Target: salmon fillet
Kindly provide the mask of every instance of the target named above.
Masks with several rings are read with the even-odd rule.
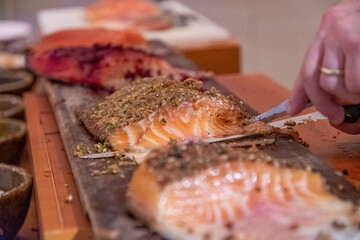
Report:
[[[86,8],[85,12],[85,16],[88,21],[97,26],[105,26],[115,28],[127,27],[131,27],[143,30],[156,30],[169,28],[171,25],[171,21],[163,15],[161,9],[150,1],[142,0],[103,0],[95,3]]]
[[[246,126],[242,126],[250,117],[241,104],[231,97],[226,97],[214,89],[205,90],[201,81],[190,79],[183,81],[175,81],[168,79],[152,78],[136,81],[111,95],[104,101],[92,108],[81,113],[79,117],[91,134],[100,140],[108,142],[113,150],[120,151],[130,148],[138,148],[142,150],[165,145],[171,142],[179,142],[222,137],[234,134],[268,134],[273,132],[273,128],[264,123],[259,122]]]
[[[129,82],[138,78],[151,77],[168,77],[177,80],[183,80],[189,77],[193,77],[201,79],[205,79],[211,75],[208,73],[187,70],[172,65],[161,56],[149,53],[143,50],[130,48],[122,46],[102,45],[95,45],[91,47],[62,47],[44,51],[36,52],[28,57],[28,64],[34,71],[43,76],[65,82],[73,83],[77,83],[113,89],[119,89]]]
[[[58,31],[47,35],[43,36],[40,42],[30,47],[33,52],[39,52],[53,49],[61,47],[78,47],[76,46],[90,47],[95,44],[104,45],[109,45],[107,44],[116,45],[129,46],[139,48],[143,48],[146,42],[143,36],[139,33],[135,31],[129,29],[119,30],[108,30],[100,28],[96,28],[92,29],[71,29]]]
[[[146,160],[140,164],[134,174],[128,189],[128,204],[131,211],[138,217],[146,221],[148,225],[167,239],[187,240],[192,239],[205,239],[209,240],[226,239],[257,240],[330,240],[360,239],[359,222],[359,209],[350,202],[341,200],[329,192],[326,181],[320,174],[305,170],[291,168],[279,165],[277,160],[261,152],[252,152],[248,150],[231,148],[224,144],[212,144],[191,143],[184,145],[173,145],[151,151]]]

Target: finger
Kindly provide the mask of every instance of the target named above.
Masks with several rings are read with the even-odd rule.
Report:
[[[354,104],[358,103],[360,100],[360,94],[356,94],[349,91],[345,86],[345,82],[344,76],[340,75],[338,76],[321,73],[320,76],[320,85],[322,89],[331,95],[333,95],[339,103]],[[336,46],[333,44],[329,44],[330,47],[326,48],[325,50],[322,67],[323,66],[330,69],[344,69],[345,63],[345,57],[341,49],[335,49],[330,46]]]
[[[289,103],[287,111],[289,115],[295,115],[302,111],[306,105],[309,100],[309,98],[304,86],[308,82],[317,81],[318,77],[318,67],[322,58],[323,51],[322,50],[322,42],[325,37],[335,18],[336,11],[331,10],[324,14],[314,40],[312,42],[304,58],[299,74],[296,79],[294,86],[289,99]]]
[[[318,35],[312,43],[309,48],[306,54],[299,74],[297,78],[289,99],[289,105],[287,110],[290,115],[294,115],[299,113],[305,106],[309,100],[309,97],[305,89],[305,85],[312,81],[316,81],[318,76],[318,68],[319,64],[322,54],[321,42],[322,38]]]
[[[295,115],[302,111],[305,107],[309,99],[307,95],[303,86],[302,80],[300,76],[298,76],[298,77],[293,88],[292,93],[289,99],[289,103],[287,111],[289,115]]]
[[[335,124],[339,124],[343,122],[344,116],[344,111],[342,106],[335,101],[332,96],[321,88],[319,79],[320,77],[320,71],[319,66],[321,66],[324,53],[323,45],[320,44],[316,50],[312,53],[308,55],[307,62],[305,66],[307,66],[308,75],[305,75],[303,86],[306,93],[308,97],[320,112],[329,118],[329,121]]]
[[[356,53],[352,52],[354,53],[349,54],[349,56],[346,60],[345,75],[345,80],[344,84],[347,91],[353,95],[356,95],[357,97],[356,101],[352,102],[355,104],[355,103],[359,103],[360,93],[360,56],[359,52],[357,53]]]
[[[307,93],[311,101],[321,113],[328,117],[329,121],[334,124],[339,124],[343,122],[344,118],[344,110],[342,106],[334,100],[334,98],[329,94],[322,89],[319,82],[317,81],[312,81],[310,82],[304,86]]]

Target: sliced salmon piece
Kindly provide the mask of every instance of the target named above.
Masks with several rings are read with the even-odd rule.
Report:
[[[192,143],[184,145],[174,145],[159,149],[153,150],[135,172],[129,186],[128,195],[128,202],[130,209],[135,215],[144,220],[156,231],[168,239],[233,239],[256,240],[307,240],[330,239],[335,240],[360,239],[360,232],[358,226],[360,217],[359,209],[350,202],[342,200],[330,193],[325,180],[320,174],[304,170],[291,168],[274,164],[277,160],[260,151],[255,153],[242,149],[234,149],[224,144],[211,144]]]
[[[31,68],[40,75],[65,82],[86,84],[87,85],[103,87],[117,90],[129,82],[138,78],[151,77],[168,77],[177,80],[183,80],[189,77],[194,77],[200,79],[207,79],[211,74],[198,71],[193,71],[180,68],[171,64],[161,56],[149,53],[143,50],[126,47],[118,45],[117,46],[105,45],[96,45],[89,47],[62,47],[44,51],[36,52],[28,57],[28,63]]]
[[[103,0],[95,3],[86,8],[85,13],[86,19],[97,26],[125,27],[134,27],[140,29],[146,30],[150,30],[165,29],[170,27],[171,23],[169,19],[163,16],[161,9],[156,5],[150,1],[142,0]]]
[[[146,42],[145,38],[140,33],[133,30],[128,29],[120,30],[109,30],[101,28],[95,28],[91,29],[71,29],[58,31],[47,35],[43,36],[40,42],[32,46],[31,50],[35,52],[39,52],[53,49],[61,47],[77,47],[81,46],[86,47],[90,47],[95,44],[104,45],[109,45],[107,44],[116,45],[129,46],[139,48],[143,48]]]
[[[138,123],[132,124],[123,129],[114,132],[106,138],[114,150],[120,151],[130,147],[136,147],[151,148],[168,144],[171,141],[181,142],[186,141],[198,141],[202,139],[219,138],[234,134],[242,134],[246,135],[271,133],[272,128],[261,122],[244,127],[241,126],[245,119],[239,118],[238,109],[232,102],[227,99],[218,99],[215,101],[210,97],[205,97],[195,102],[184,102],[175,107],[163,107],[157,110],[146,118],[148,125],[141,133],[134,134],[138,128]],[[129,142],[118,141],[125,133],[129,138],[135,139],[129,146]]]
[[[122,89],[110,96],[103,102],[81,114],[80,119],[91,133],[100,140],[108,142],[114,151],[122,151],[128,148],[134,148],[147,149],[168,144],[174,141],[179,142],[222,137],[234,134],[265,134],[273,132],[273,128],[261,121],[244,127],[243,123],[250,117],[239,103],[232,98],[224,96],[214,89],[204,90],[202,82],[192,79],[188,79],[183,82],[166,79],[144,79]]]

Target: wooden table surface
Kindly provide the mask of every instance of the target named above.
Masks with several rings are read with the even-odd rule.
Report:
[[[184,47],[179,49],[186,57],[195,63],[201,69],[206,71],[210,71],[216,74],[241,73],[242,69],[242,49],[241,44],[230,38],[229,39],[217,42],[212,42],[208,44],[203,44],[202,46]]]
[[[90,223],[82,209],[80,201],[69,164],[67,159],[54,116],[44,93],[26,93],[24,97],[25,103],[26,117],[29,129],[30,155],[32,160],[35,191],[36,205],[32,203],[25,223],[19,234],[18,239],[49,239],[54,240],[59,239],[63,240],[70,239],[93,239]],[[323,160],[340,172],[346,169],[348,173],[346,177],[356,185],[360,185],[360,135],[355,136],[342,133],[331,127],[325,119],[320,121],[294,127],[309,145],[309,151]],[[262,112],[274,106],[289,97],[289,90],[263,75],[259,74],[247,75],[231,74],[217,76],[216,79],[224,86],[241,98],[258,112]],[[65,201],[71,194],[73,201]],[[39,229],[39,236],[33,232]],[[311,107],[306,113],[315,110]]]

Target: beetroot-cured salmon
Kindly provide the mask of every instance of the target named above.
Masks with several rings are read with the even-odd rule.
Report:
[[[226,97],[213,88],[205,91],[202,82],[194,79],[188,79],[184,81],[176,81],[168,79],[149,78],[136,81],[111,95],[104,101],[80,114],[80,119],[91,134],[100,140],[108,142],[113,150],[121,151],[130,148],[147,149],[168,144],[170,142],[178,142],[222,137],[234,134],[242,134],[246,135],[257,134],[270,134],[274,129],[265,123],[259,122],[245,126],[242,126],[250,117],[241,104],[231,97]]]
[[[100,28],[96,28],[92,29],[75,29],[63,30],[59,31],[43,36],[40,42],[30,47],[33,52],[39,52],[53,49],[61,47],[69,47],[84,46],[90,47],[95,44],[104,45],[109,45],[107,44],[116,45],[129,46],[139,48],[143,48],[146,42],[145,38],[139,33],[135,31],[129,29],[119,30],[108,30]]]
[[[160,8],[150,1],[142,0],[102,0],[93,4],[86,8],[85,12],[85,16],[88,21],[97,26],[104,26],[113,28],[117,28],[130,27],[139,29],[144,30],[152,30],[165,29],[171,27],[171,21],[163,15]]]
[[[187,70],[172,65],[162,57],[158,55],[152,54],[140,49],[135,49],[121,46],[103,45],[95,45],[91,47],[62,47],[45,51],[36,52],[28,57],[28,64],[34,71],[43,76],[67,82],[78,83],[115,89],[118,89],[127,83],[138,78],[151,77],[169,77],[176,80],[183,80],[189,77],[204,79],[211,74]]]
[[[314,173],[308,170],[294,169],[280,165],[276,160],[262,152],[254,152],[242,149],[234,149],[224,144],[198,144],[190,143],[181,145],[173,145],[154,150],[150,153],[145,161],[141,163],[135,172],[128,189],[128,205],[134,214],[148,223],[148,225],[167,239],[175,240],[223,240],[227,239],[246,240],[360,240],[359,223],[359,209],[350,202],[340,199],[328,191],[325,179],[318,173]]]

